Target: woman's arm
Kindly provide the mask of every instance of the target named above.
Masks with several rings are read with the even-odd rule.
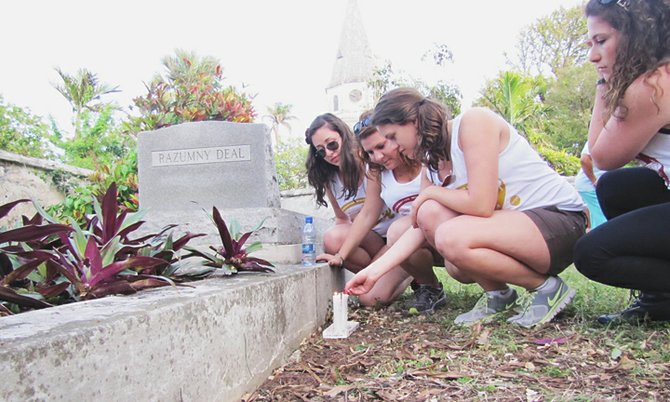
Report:
[[[370,291],[379,278],[408,258],[424,244],[425,239],[421,230],[417,228],[409,228],[386,252],[364,269],[358,272],[345,286],[344,292],[348,294],[361,295]]]
[[[589,129],[589,146],[592,159],[597,167],[604,170],[609,170],[621,167],[632,160],[642,151],[659,129],[670,123],[670,77],[668,71],[668,66],[662,66],[648,77],[642,76],[638,77],[626,90],[623,100],[623,105],[627,108],[623,120],[611,115],[600,131],[598,125]],[[604,89],[598,88],[592,121],[592,125],[602,119],[598,115],[603,108],[601,96]]]
[[[593,168],[593,163],[591,158],[589,154],[585,153],[581,155],[580,162],[582,170],[584,174],[591,182],[595,187],[597,180],[597,178],[594,173]]]
[[[349,217],[343,212],[338,203],[331,190],[329,184],[326,188],[326,195],[334,212],[335,216],[335,224],[342,224],[349,223],[350,221]]]
[[[368,179],[366,188],[365,201],[361,210],[356,216],[345,240],[335,257],[339,254],[339,258],[335,258],[329,261],[330,265],[341,265],[343,261],[347,259],[352,251],[356,248],[377,223],[385,203],[381,198],[381,189],[380,178],[378,174],[373,174]]]
[[[463,150],[468,178],[467,189],[450,189],[437,186],[430,186],[421,191],[419,196],[413,205],[413,209],[418,210],[419,206],[427,200],[431,199],[458,213],[483,217],[490,216],[494,211],[497,199],[498,183],[498,167],[499,153],[505,147],[509,137],[509,132],[507,124],[502,118],[489,110],[481,108],[472,108],[463,115],[460,125],[458,146]]]

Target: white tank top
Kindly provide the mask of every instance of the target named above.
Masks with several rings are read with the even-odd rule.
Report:
[[[670,173],[666,169],[670,164],[670,131],[663,129],[653,137],[642,151],[637,155],[636,159],[642,163],[642,165],[657,172],[661,178],[665,181],[667,187],[670,188],[670,180],[668,176]]]
[[[523,137],[519,135],[515,128],[508,124],[510,135],[509,143],[499,155],[499,179],[498,198],[495,209],[524,210],[553,206],[565,211],[581,211],[585,209],[585,205],[574,187],[547,164]],[[450,151],[455,179],[446,188],[467,188],[468,180],[464,155],[458,144],[459,130],[462,114],[453,119]],[[428,168],[428,178],[434,184],[441,185],[438,175]]]
[[[394,213],[400,216],[407,216],[410,212],[412,202],[419,195],[421,184],[421,172],[411,181],[404,183],[399,183],[391,170],[383,170],[381,174],[381,197],[384,201],[386,205]]]
[[[358,188],[357,193],[352,197],[348,198],[344,198],[344,186],[338,174],[334,174],[331,180],[331,190],[341,210],[349,217],[352,222],[361,209],[365,201],[365,197],[367,185],[367,176],[364,177],[361,184]],[[380,236],[385,237],[389,226],[398,217],[390,209],[384,208],[375,227],[372,230],[379,234]]]

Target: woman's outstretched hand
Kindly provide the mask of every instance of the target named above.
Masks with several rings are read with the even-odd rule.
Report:
[[[365,294],[371,290],[374,286],[377,279],[374,279],[371,274],[372,272],[371,268],[367,268],[362,270],[355,274],[353,278],[346,283],[344,289],[344,293],[357,296]]]

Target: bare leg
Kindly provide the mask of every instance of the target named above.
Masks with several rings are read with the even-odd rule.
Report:
[[[437,278],[433,272],[434,259],[427,243],[425,246],[416,250],[408,259],[401,263],[401,267],[412,276],[417,283],[430,285],[436,287],[439,285]],[[387,236],[389,245],[394,244],[399,237],[411,226],[411,219],[407,216],[399,219],[392,224],[387,233]]]
[[[354,273],[359,271],[371,263],[374,257],[384,246],[384,241],[379,235],[371,231],[366,236],[358,247],[352,251],[345,262],[345,266]],[[324,251],[330,254],[334,254],[339,251],[351,228],[351,224],[340,224],[330,227],[324,234]]]
[[[417,215],[418,224],[425,236],[429,246],[434,248],[435,242],[435,233],[438,227],[443,223],[460,215],[435,201],[429,200],[422,204]],[[444,263],[446,269],[451,277],[462,283],[472,283],[476,281],[467,273],[459,269],[445,258]]]
[[[438,251],[461,272],[473,277],[486,291],[504,289],[507,283],[518,285],[530,290],[538,287],[546,280],[550,262],[549,250],[540,231],[528,216],[518,211],[495,211],[491,217],[486,218],[462,215],[442,223],[435,232],[435,240]]]

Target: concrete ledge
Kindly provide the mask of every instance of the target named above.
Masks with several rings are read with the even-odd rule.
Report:
[[[27,166],[44,170],[62,170],[76,176],[85,178],[95,173],[93,170],[86,169],[63,164],[59,162],[20,155],[2,150],[0,150],[0,160],[2,160],[20,165]]]
[[[129,401],[236,401],[245,393],[257,388],[275,368],[282,364],[307,336],[323,325],[333,290],[342,285],[342,272],[320,264],[314,267],[278,266],[275,274],[242,274],[232,277],[208,279],[183,287],[148,290],[135,295],[103,298],[0,318],[0,372],[4,373],[0,386],[0,401]]]

